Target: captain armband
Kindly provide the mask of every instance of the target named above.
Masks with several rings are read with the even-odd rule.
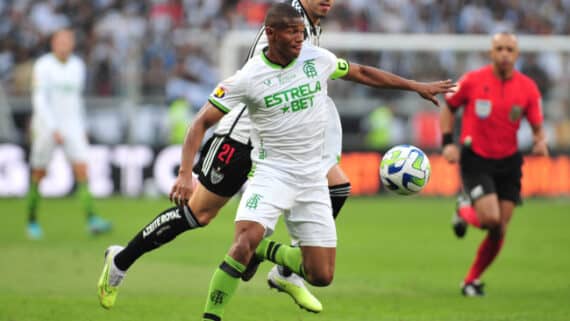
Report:
[[[340,58],[338,58],[336,63],[336,67],[335,71],[331,74],[330,78],[334,80],[345,76],[348,72],[350,68],[349,62],[344,59]]]

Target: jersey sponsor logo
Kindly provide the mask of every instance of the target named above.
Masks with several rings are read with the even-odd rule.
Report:
[[[492,109],[492,104],[490,100],[477,99],[475,102],[475,112],[478,117],[482,119],[484,119],[488,117],[491,113]]]
[[[218,86],[214,91],[214,97],[219,98],[223,98],[226,94],[226,89],[224,87],[220,86]]]
[[[522,107],[517,105],[513,105],[511,108],[509,115],[509,118],[511,122],[516,122],[520,120],[522,116],[523,112],[523,111]]]
[[[314,101],[313,100],[315,94],[321,91],[321,86],[320,81],[316,81],[314,84],[308,83],[298,86],[263,97],[267,109],[273,107],[284,104],[280,107],[284,113],[290,111],[294,112],[306,109],[309,107],[313,106]]]
[[[143,231],[143,238],[147,237],[148,235],[154,231],[163,224],[172,220],[176,219],[180,219],[182,218],[179,212],[178,208],[174,209],[174,210],[167,212],[163,214],[158,217],[147,226]]]
[[[303,71],[308,78],[314,78],[318,76],[318,73],[316,68],[314,59],[310,59],[310,60],[305,61],[303,67]]]

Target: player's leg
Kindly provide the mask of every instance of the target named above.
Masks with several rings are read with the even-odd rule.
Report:
[[[234,241],[228,253],[220,265],[215,271],[211,279],[203,316],[203,320],[213,320],[218,321],[222,319],[225,308],[233,296],[241,278],[241,274],[245,271],[246,265],[250,260],[254,253],[257,246],[265,233],[265,229],[260,223],[249,221],[237,221]]]
[[[41,239],[43,236],[43,232],[37,218],[37,212],[41,196],[39,190],[39,184],[46,175],[46,169],[52,157],[55,146],[55,142],[53,141],[53,137],[46,132],[40,131],[36,128],[32,128],[32,141],[30,155],[30,164],[31,170],[30,181],[30,185],[26,199],[27,201],[28,217],[27,232],[29,239]]]
[[[100,304],[105,308],[109,309],[114,305],[119,287],[128,269],[142,256],[172,241],[179,235],[190,230],[206,226],[217,214],[222,207],[226,204],[229,198],[220,196],[209,191],[198,183],[187,206],[180,207],[174,206],[161,212],[139,231],[125,247],[117,246],[111,246],[106,250],[104,268],[98,283]]]
[[[342,169],[339,164],[335,164],[329,171],[327,175],[329,192],[332,208],[332,213],[334,218],[336,219],[340,212],[346,200],[350,195],[351,190],[351,186],[350,182],[348,178]]]
[[[88,171],[87,162],[82,161],[72,163],[72,167],[76,183],[76,197],[80,200],[87,218],[87,228],[89,232],[95,235],[108,232],[111,230],[112,226],[111,222],[102,218],[95,214],[93,198],[88,186]]]
[[[203,320],[221,320],[226,306],[235,292],[248,263],[250,261],[267,230],[270,234],[274,229],[282,210],[291,207],[294,197],[294,189],[277,179],[276,175],[268,175],[258,171],[248,185],[241,199],[236,216],[235,234],[234,241],[228,253],[221,264],[215,271],[211,279],[203,316]]]
[[[335,222],[331,214],[331,206],[327,196],[327,188],[312,187],[303,191],[296,204],[289,213],[285,214],[287,227],[293,239],[298,240],[301,247],[301,252],[296,248],[277,244],[267,247],[266,256],[270,260],[287,267],[294,272],[294,278],[284,276],[272,268],[267,281],[271,287],[289,294],[300,307],[313,312],[320,312],[323,308],[321,303],[307,288],[299,276],[304,277],[311,285],[324,286],[331,282],[334,271],[334,259],[336,251],[336,233]],[[302,266],[295,260],[302,260]],[[303,252],[301,257],[294,256]]]
[[[105,291],[100,290],[100,299],[102,306],[109,308],[113,306],[116,295],[116,289],[120,284],[127,270],[143,255],[173,240],[179,235],[189,230],[205,226],[217,215],[219,211],[227,202],[241,187],[247,179],[247,175],[251,167],[251,161],[249,157],[250,147],[223,137],[213,136],[205,144],[198,163],[194,168],[194,172],[198,174],[198,182],[190,199],[187,206],[182,209],[187,214],[185,219],[178,218],[164,223],[163,214],[178,210],[175,206],[160,213],[136,234],[124,249],[117,251],[109,261],[113,263],[108,270],[103,269],[103,274],[108,273],[120,276],[112,279],[117,281],[110,284],[99,282],[100,289],[111,288],[115,290],[113,300],[109,299],[107,303],[103,303],[106,299]],[[224,150],[224,144],[229,144],[226,148],[234,148],[233,156],[227,165],[228,158],[220,159],[217,155]],[[100,280],[106,279],[102,276]]]
[[[336,219],[346,200],[350,194],[351,186],[347,176],[339,165],[335,162],[330,169],[327,175],[329,193],[332,209],[333,218]],[[285,266],[275,266],[269,271],[268,281],[271,285],[272,279],[280,278],[283,282],[288,282],[296,286],[302,285],[302,278]],[[292,243],[293,246],[297,246],[295,239]],[[305,291],[312,296],[307,288]]]
[[[64,137],[64,142],[63,146],[65,154],[71,163],[76,185],[76,191],[75,195],[80,201],[86,215],[88,231],[93,234],[99,234],[111,231],[112,224],[108,221],[95,214],[93,198],[88,186],[88,167],[87,163],[89,152],[89,144],[85,132],[79,128],[69,128],[63,133]]]
[[[26,197],[28,210],[28,218],[27,233],[29,238],[35,240],[41,239],[43,236],[43,231],[37,220],[37,210],[41,196],[39,192],[39,185],[41,181],[46,174],[45,168],[32,168],[31,171],[30,186]]]
[[[460,167],[461,176],[463,183],[463,191],[458,195],[456,203],[456,210],[453,215],[452,220],[452,227],[455,235],[459,238],[463,238],[467,231],[467,226],[473,226],[477,228],[482,228],[480,219],[480,215],[486,214],[479,214],[473,204],[472,200],[480,198],[485,194],[493,193],[495,189],[492,178],[490,174],[492,167],[488,160],[480,157],[469,149],[465,147],[461,150]]]
[[[149,252],[174,239],[178,235],[196,227],[205,226],[217,215],[219,211],[240,188],[245,183],[251,164],[249,157],[249,146],[239,146],[229,141],[230,146],[235,149],[234,157],[228,166],[223,167],[226,161],[222,161],[215,156],[222,150],[221,146],[228,141],[222,137],[215,136],[210,138],[204,146],[199,161],[193,170],[198,173],[198,181],[186,208],[189,213],[191,224],[184,220],[176,220],[169,223],[167,233],[155,236],[144,232],[163,216],[163,212],[159,213],[149,224],[141,229],[133,238],[131,242],[118,254],[114,261],[119,269],[126,272],[135,261],[145,253]],[[167,212],[174,209],[175,207],[164,211]],[[215,170],[216,175],[211,173]]]
[[[479,280],[484,271],[488,268],[498,255],[503,245],[507,227],[513,214],[516,204],[521,204],[521,198],[520,194],[521,184],[520,180],[522,176],[522,156],[518,153],[499,162],[495,165],[493,181],[496,188],[496,194],[489,194],[494,196],[492,200],[487,202],[490,204],[480,204],[482,209],[477,208],[477,211],[488,215],[480,215],[481,222],[482,226],[488,229],[488,234],[479,247],[475,260],[465,280],[466,285],[463,289],[463,294],[474,296],[483,295],[482,283]],[[468,285],[473,283],[473,287]]]

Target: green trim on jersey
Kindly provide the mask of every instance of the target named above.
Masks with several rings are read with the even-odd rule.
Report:
[[[266,57],[265,52],[262,51],[261,55],[262,59],[267,65],[273,69],[282,70],[289,68],[294,65],[295,61],[296,63],[297,58],[293,59],[288,65],[283,67],[283,66],[276,64],[272,62]]]
[[[225,114],[227,114],[230,110],[230,109],[224,106],[224,105],[210,97],[208,100],[211,104]]]
[[[349,71],[349,64],[345,59],[339,58],[337,60],[336,67],[335,71],[331,74],[330,78],[334,80],[345,76]]]

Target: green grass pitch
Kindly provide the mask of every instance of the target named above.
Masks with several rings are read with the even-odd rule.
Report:
[[[299,309],[288,296],[268,289],[265,278],[270,265],[264,264],[254,279],[241,285],[227,309],[224,321],[290,321],[295,320],[360,321],[399,320],[430,321],[486,321],[499,320],[527,321],[570,320],[570,200],[529,200],[515,213],[502,253],[483,278],[487,285],[486,298],[464,298],[459,293],[459,283],[466,271],[483,236],[481,231],[470,229],[464,240],[455,240],[450,228],[450,215],[454,207],[453,199],[430,199],[397,197],[351,198],[338,219],[339,240],[335,281],[328,288],[312,288],[325,305],[322,314],[311,314]],[[96,295],[96,284],[102,265],[104,248],[111,243],[125,244],[135,232],[169,204],[167,200],[117,199],[97,200],[96,206],[101,214],[113,220],[115,228],[112,234],[96,237],[88,236],[79,203],[73,199],[45,200],[40,204],[40,217],[46,239],[34,242],[26,239],[24,232],[25,202],[18,199],[0,200],[2,230],[0,237],[0,321],[52,321],[81,320],[154,321],[200,320],[211,273],[221,261],[233,238],[233,219],[236,202],[231,202],[208,228],[188,233],[161,249],[145,256],[134,265],[124,282],[114,309],[107,311],[99,307]],[[284,224],[280,223],[276,238],[285,242]]]

